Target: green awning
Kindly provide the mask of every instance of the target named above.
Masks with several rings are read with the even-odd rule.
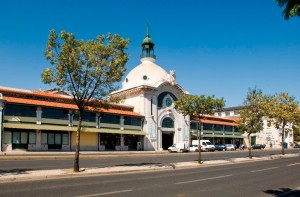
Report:
[[[64,126],[50,125],[42,125],[34,124],[16,123],[5,123],[3,124],[4,128],[24,129],[37,130],[44,130],[63,131],[77,131],[77,127]],[[122,134],[141,135],[146,135],[146,133],[142,131],[134,130],[123,130],[117,129],[99,128],[101,129],[95,128],[83,127],[82,130],[82,132],[87,132],[106,133]]]

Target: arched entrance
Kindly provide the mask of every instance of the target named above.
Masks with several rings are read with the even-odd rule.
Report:
[[[162,122],[162,127],[161,125],[162,131],[162,148],[165,150],[169,149],[167,148],[173,145],[174,133],[175,133],[174,124],[174,120],[168,117],[166,119],[165,117],[163,121]]]

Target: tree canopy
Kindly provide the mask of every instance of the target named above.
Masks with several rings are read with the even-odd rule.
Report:
[[[77,40],[73,34],[63,31],[58,35],[55,30],[51,30],[48,40],[45,52],[45,58],[52,64],[52,68],[46,68],[41,75],[42,81],[47,84],[54,84],[60,88],[66,90],[72,94],[74,102],[78,108],[78,125],[76,141],[76,150],[74,164],[74,171],[79,172],[79,162],[80,136],[82,117],[85,108],[89,105],[91,100],[95,101],[99,99],[104,99],[109,93],[115,89],[115,83],[120,81],[125,72],[125,65],[128,59],[128,54],[124,52],[127,48],[129,43],[129,39],[124,39],[117,34],[112,35],[110,34],[97,36],[96,40],[89,40],[85,42],[84,40]]]
[[[175,106],[179,112],[183,114],[185,116],[192,116],[196,117],[198,122],[201,124],[200,129],[201,129],[200,133],[201,135],[202,129],[202,125],[201,120],[205,118],[205,115],[211,115],[217,110],[219,110],[224,107],[225,102],[223,98],[219,99],[214,99],[214,95],[210,96],[202,95],[198,96],[185,94],[182,98],[178,99],[175,103]],[[200,144],[199,145],[198,143],[198,148],[199,152],[198,157],[198,162],[201,163],[201,151]],[[199,137],[199,143],[200,143],[200,135]]]
[[[277,129],[281,129],[282,145],[282,154],[284,154],[284,148],[283,144],[285,139],[285,130],[288,124],[290,130],[294,127],[299,127],[300,123],[300,115],[299,102],[292,96],[290,96],[286,93],[280,93],[273,96],[269,97],[265,103],[266,103],[266,112],[269,119],[269,123],[273,124]]]
[[[280,7],[284,7],[282,14],[286,20],[291,19],[289,18],[294,17],[296,16],[300,17],[300,0],[276,0],[278,4]]]
[[[259,132],[264,129],[263,128],[263,118],[265,114],[263,103],[263,97],[264,97],[261,90],[255,88],[253,89],[249,89],[249,90],[240,111],[240,117],[237,121],[238,125],[238,130],[244,133],[244,131],[247,135],[248,142],[249,146],[248,151],[249,149],[249,158],[252,158],[251,149],[251,147],[250,134]]]

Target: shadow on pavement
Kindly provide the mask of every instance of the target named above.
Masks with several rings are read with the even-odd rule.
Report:
[[[128,164],[114,165],[117,166],[146,166],[153,165],[159,167],[166,167],[170,166],[174,168],[175,168],[175,165],[171,163],[154,163],[148,162],[146,163],[142,163]]]
[[[17,169],[1,170],[0,168],[0,175],[5,176],[5,174],[16,175],[24,174],[28,174],[28,171],[32,171],[32,169]]]
[[[269,190],[263,191],[268,194],[272,194],[273,196],[280,197],[299,197],[300,195],[300,190],[295,190],[288,188],[280,188],[277,190]]]

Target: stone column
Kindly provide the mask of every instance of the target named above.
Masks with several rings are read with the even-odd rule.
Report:
[[[124,116],[122,114],[120,117],[120,129],[123,130],[124,130]]]
[[[42,147],[41,146],[41,130],[36,130],[36,149],[37,151],[41,151]]]
[[[37,107],[36,115],[37,121],[36,119],[36,124],[42,124],[42,108],[41,107]]]

